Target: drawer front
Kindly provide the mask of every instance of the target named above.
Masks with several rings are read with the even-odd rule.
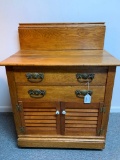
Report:
[[[30,68],[32,67],[23,68],[19,67],[18,69],[17,66],[14,70],[15,80],[15,82],[19,84],[20,85],[82,85],[80,86],[85,85],[89,80],[91,86],[92,85],[105,85],[107,76],[107,67],[67,67],[45,67],[41,68],[41,67]]]
[[[84,95],[88,93],[84,91],[88,90],[87,89],[87,87],[83,86],[17,86],[18,98],[20,100],[22,100],[37,101],[35,102],[40,101],[58,101],[71,102],[75,101],[76,102],[83,102],[84,100]],[[92,91],[92,101],[90,102],[100,102],[104,101],[104,97],[105,87],[103,86],[90,86],[90,94]]]

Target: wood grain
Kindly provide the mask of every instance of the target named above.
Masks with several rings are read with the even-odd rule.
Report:
[[[15,67],[14,69],[15,81],[17,84],[18,85],[53,85],[53,86],[58,85],[78,85],[82,86],[83,85],[87,85],[86,81],[87,81],[86,79],[82,79],[78,81],[77,77],[76,79],[76,74],[79,73],[85,74],[83,73],[92,74],[90,73],[95,74],[94,77],[94,78],[90,83],[90,85],[105,85],[106,83],[107,74],[108,68],[106,67],[33,67]],[[27,79],[26,74],[28,73],[42,73],[44,76],[43,80],[39,82],[31,82]]]
[[[120,61],[113,57],[113,56],[103,49],[104,44],[105,24],[103,23],[53,23],[31,24],[25,23],[27,24],[20,24],[18,29],[20,44],[20,51],[19,51],[0,63],[0,66],[6,66],[8,80],[16,128],[18,136],[18,146],[23,147],[39,147],[72,148],[103,149],[105,145],[105,140],[109,116],[110,106],[116,66],[120,66]],[[91,104],[84,104],[83,99],[85,97],[79,98],[75,95],[75,90],[88,90],[88,89],[93,91]],[[40,72],[44,74],[44,79],[38,83],[32,83],[28,81],[25,74],[30,72]],[[79,82],[76,78],[76,73],[93,73],[96,75],[89,85],[85,82]],[[31,89],[36,89],[45,90],[46,92],[45,96],[41,98],[31,98],[27,91]],[[105,112],[101,111],[103,107],[107,108]],[[16,105],[19,105],[20,110],[17,111]],[[104,131],[99,134],[97,132],[100,130]],[[66,110],[66,114],[61,113]],[[23,130],[19,130],[21,126]],[[59,110],[58,114],[55,113]]]
[[[114,84],[114,80],[115,76],[116,67],[109,67],[108,75],[107,78],[106,89],[105,94],[105,98],[104,102],[105,102],[106,111],[103,115],[102,122],[102,128],[104,128],[104,130],[103,135],[106,136],[108,124],[110,110],[111,106],[112,92]]]
[[[16,125],[16,129],[18,136],[20,133],[20,127],[22,126],[20,114],[17,110],[16,105],[18,104],[17,97],[18,99],[17,95],[16,86],[14,76],[13,67],[6,67],[6,70],[8,82],[10,94],[11,97],[12,109],[14,117],[15,125]]]
[[[25,134],[49,134],[60,134],[60,115],[56,115],[56,111],[58,110],[59,112],[60,108],[60,104],[56,102],[50,103],[51,102],[39,103],[35,102],[35,103],[26,102],[19,102],[19,104],[21,103],[22,107],[21,115],[21,119],[23,123],[22,123],[25,129],[24,135]]]
[[[79,102],[83,103],[83,101],[84,97],[80,98],[77,97],[75,93],[76,90],[86,90],[89,88],[86,86],[38,86],[40,87],[32,86],[17,86],[17,90],[18,96],[19,101],[25,101],[38,102],[42,102],[49,101],[47,102],[57,101],[62,102],[60,101],[71,102]],[[104,101],[104,98],[105,86],[90,86],[90,90],[92,90],[93,91],[91,103],[100,102]],[[46,92],[45,96],[41,98],[32,98],[28,93],[29,90],[33,89],[32,90],[36,89],[45,90]]]
[[[60,105],[62,106],[62,110],[65,110],[66,112],[65,116],[61,116],[62,124],[63,126],[64,124],[64,128],[62,128],[62,134],[65,135],[78,136],[76,135],[83,136],[93,136],[97,135],[97,129],[101,126],[101,122],[102,121],[98,122],[100,118],[102,113],[99,113],[100,105],[100,103],[93,103],[89,104],[77,103],[64,102]],[[90,119],[91,116],[94,119]],[[63,117],[63,121],[62,119]]]
[[[80,148],[78,149],[82,148],[95,149],[103,149],[105,145],[105,141],[104,140],[96,139],[95,138],[90,140],[91,139],[82,139],[78,138],[74,139],[75,138],[71,139],[73,138],[68,139],[64,138],[61,139],[57,138],[31,138],[21,137],[23,138],[18,138],[18,146],[21,147],[40,147],[44,148],[48,147],[55,148]]]
[[[53,66],[113,66],[120,65],[120,61],[115,58],[114,57],[104,50],[76,50],[64,51],[66,50],[58,51],[45,51],[27,50],[21,50],[16,53],[0,63],[1,66],[50,66],[48,67]]]
[[[88,24],[73,24],[75,23],[69,24],[71,23],[61,24],[53,23],[51,24],[29,24],[20,24],[19,26],[19,30],[20,48],[23,50],[48,50],[59,50],[63,49],[67,50],[78,49],[103,49],[104,41],[105,30],[105,26],[104,23]]]

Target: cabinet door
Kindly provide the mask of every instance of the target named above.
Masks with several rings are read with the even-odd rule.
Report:
[[[79,136],[95,136],[99,135],[99,131],[101,127],[102,119],[103,112],[102,114],[101,109],[101,108],[103,105],[103,103],[93,103],[89,104],[77,103],[73,103],[67,102],[65,103],[61,103],[61,114],[62,112],[61,119],[61,133],[62,135]]]
[[[50,135],[59,134],[60,132],[60,116],[59,112],[60,108],[60,104],[58,103],[40,102],[42,103],[34,102],[21,102],[23,101],[19,102],[19,107],[21,108],[20,112],[21,122],[21,129],[22,127],[21,133],[26,134],[35,134],[46,135]]]

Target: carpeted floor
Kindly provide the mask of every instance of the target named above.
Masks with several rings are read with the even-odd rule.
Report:
[[[110,116],[108,130],[106,144],[106,146],[104,150],[93,150],[65,149],[48,149],[32,148],[18,148],[17,146],[15,129],[14,124],[13,117],[12,113],[0,113],[0,160],[120,160],[120,113],[111,113]]]

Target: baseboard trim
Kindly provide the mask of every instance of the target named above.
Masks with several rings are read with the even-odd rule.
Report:
[[[12,112],[12,110],[11,106],[0,106],[0,112]]]
[[[12,112],[12,110],[11,106],[0,106],[0,112]],[[120,113],[120,106],[112,106],[110,112],[111,113]]]

